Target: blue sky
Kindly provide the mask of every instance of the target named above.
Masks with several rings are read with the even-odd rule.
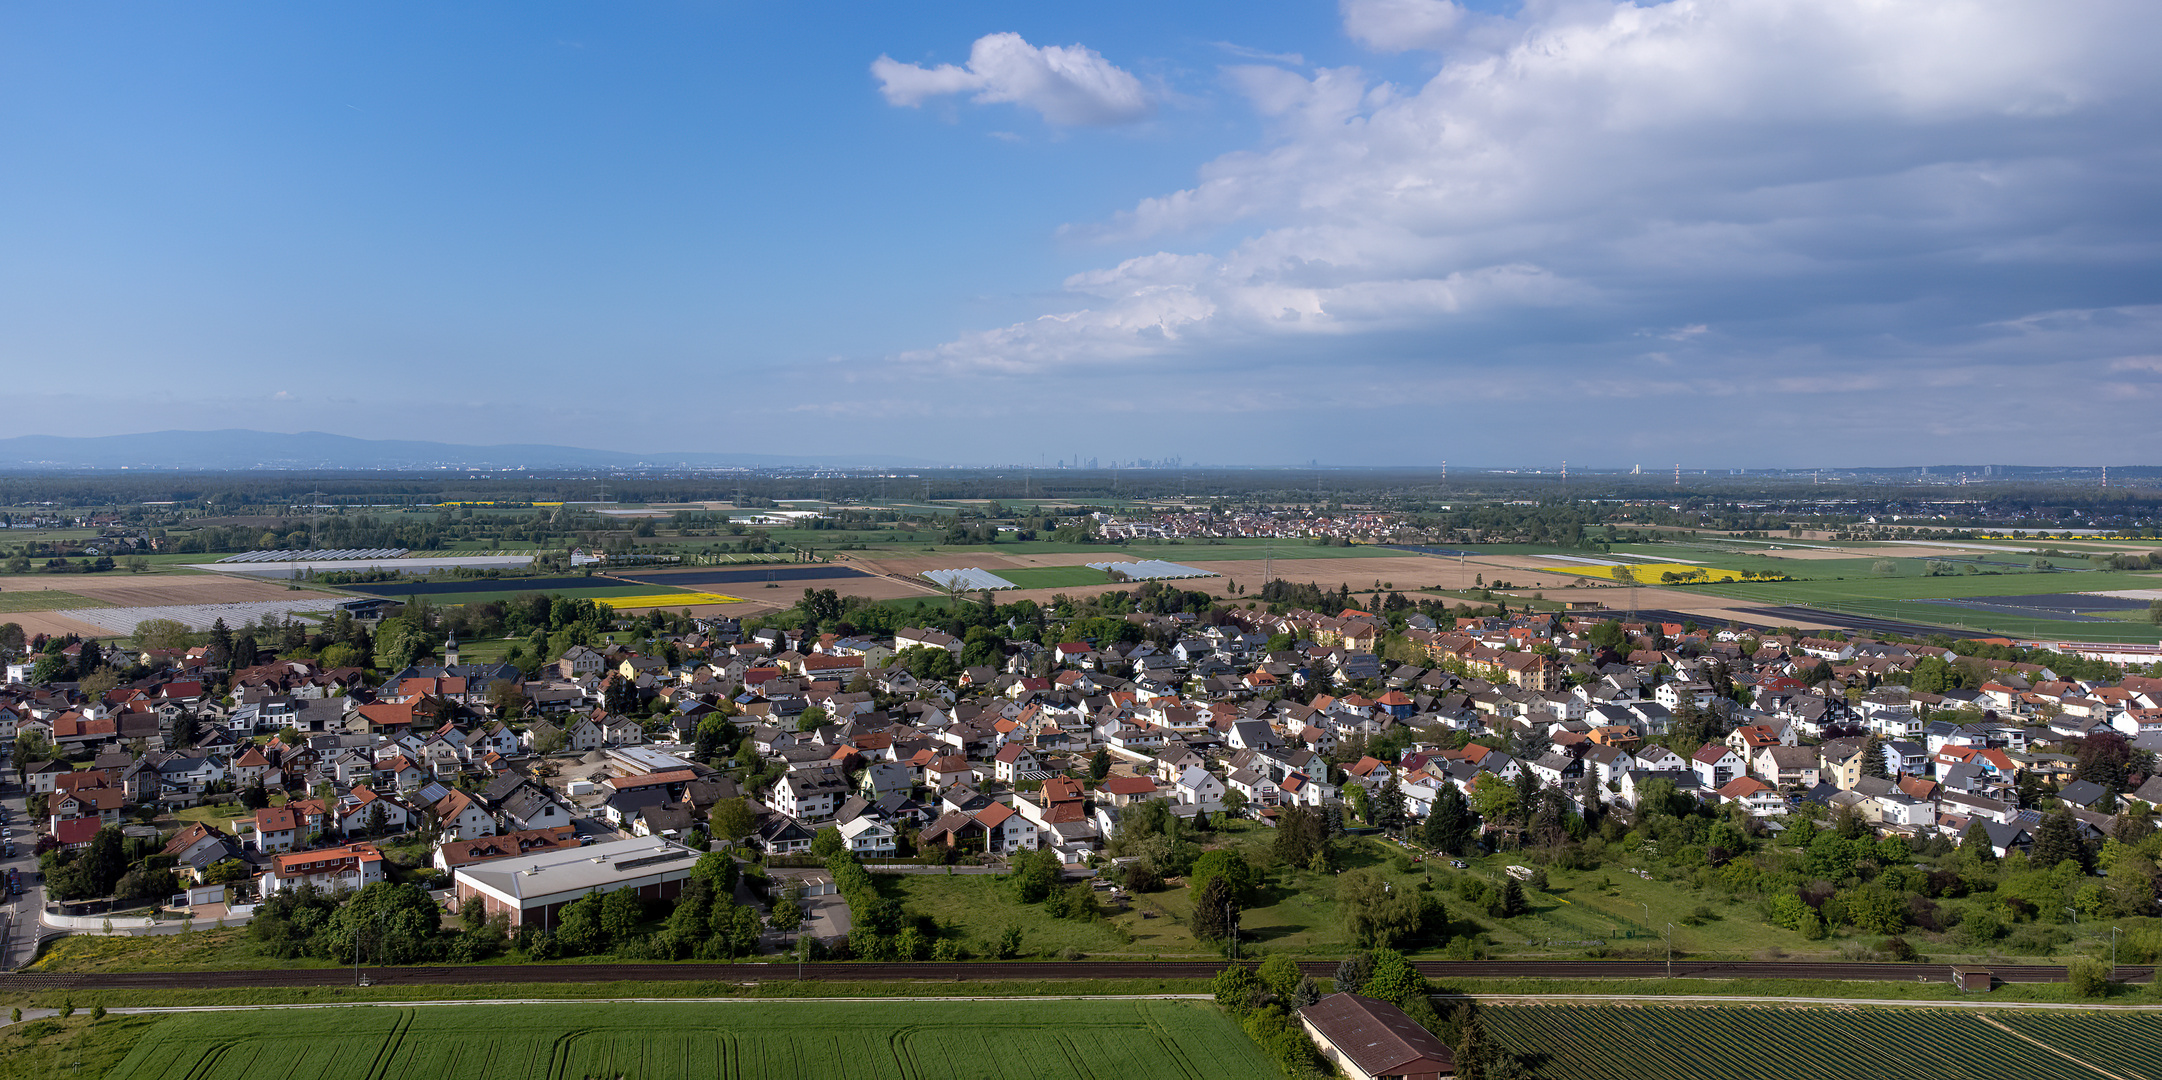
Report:
[[[1344,0],[1343,4],[639,4],[15,5],[0,13],[0,345],[15,434],[242,427],[470,442],[539,441],[622,449],[877,453],[969,463],[1179,456],[1201,462],[1811,465],[1930,461],[2155,462],[2162,377],[2161,207],[2155,5],[1744,0],[1635,5],[1568,0],[1460,7],[1442,0]]]

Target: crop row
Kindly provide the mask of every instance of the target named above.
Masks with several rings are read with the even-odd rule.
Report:
[[[937,1003],[896,1001],[422,1008],[176,1015],[159,1022],[107,1076],[112,1080],[412,1080],[526,1080],[530,1078],[638,1077],[642,1080],[684,1080],[1059,1076],[1128,1080],[1212,1080],[1275,1074],[1274,1066],[1215,1008],[1189,1002]]]
[[[1884,1010],[1829,1008],[1539,1005],[1490,1007],[1481,1010],[1497,1040],[1535,1062],[1541,1075],[1555,1080],[1751,1080],[1771,1076],[1805,1075],[1824,1080],[2100,1080],[2100,1075],[1990,1025],[1981,1017],[1970,1013],[1922,1009]]]
[[[2060,1049],[2088,1063],[2133,1080],[2162,1077],[2162,1016],[2146,1012],[2080,1013],[2020,1012],[1997,1015],[1994,1020]]]

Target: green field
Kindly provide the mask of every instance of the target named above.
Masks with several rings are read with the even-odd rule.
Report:
[[[2162,1067],[2162,1016],[2147,1012],[2101,1017],[2090,1014],[2047,1012],[2014,1012],[1997,1015],[1993,1018],[2027,1036],[2065,1050],[2085,1062],[2122,1075],[2155,1076]]]
[[[1206,1003],[1173,1001],[1065,1002],[921,1002],[734,1001],[722,1003],[598,1004],[576,1007],[498,1006],[294,1010],[170,1016],[146,1028],[115,1032],[135,1039],[125,1057],[103,1075],[109,1080],[377,1080],[581,1080],[592,1077],[650,1080],[754,1078],[977,1077],[1240,1078],[1278,1075],[1277,1069],[1231,1020]]]
[[[1048,917],[1040,905],[1024,905],[1014,898],[1013,889],[1002,876],[915,874],[878,876],[881,892],[901,901],[908,913],[929,916],[941,927],[963,935],[974,933],[964,944],[974,957],[992,956],[993,940],[1007,925],[1023,928],[1022,955],[1050,957],[1068,946],[1090,956],[1127,953],[1124,938],[1110,921],[1078,921]]]
[[[1958,630],[2031,637],[2150,643],[2162,638],[2162,629],[2130,622],[2083,622],[2024,617],[1936,603],[1930,600],[2162,588],[2162,575],[2109,571],[2027,572],[1995,575],[1915,576],[1862,574],[1850,577],[1769,583],[1732,583],[1691,587],[1697,591],[1770,605],[1811,606],[1831,611],[1935,624]]]
[[[548,585],[554,579],[495,579],[475,578],[471,589],[452,592],[413,594],[370,591],[373,585],[395,585],[399,582],[387,582],[333,586],[348,592],[373,596],[379,595],[402,602],[408,602],[416,596],[424,596],[430,605],[450,605],[505,601],[520,595],[546,594],[585,599],[598,599],[608,597],[649,596],[687,591],[656,584],[623,584],[607,579],[594,579],[599,584]]]
[[[1664,955],[1664,923],[1703,905],[1714,916],[1702,926],[1677,928],[1676,946],[1696,958],[1746,959],[1772,952],[1796,958],[1830,958],[1843,942],[1835,938],[1815,942],[1765,921],[1752,904],[1692,889],[1683,883],[1643,879],[1618,865],[1587,871],[1549,870],[1549,891],[1527,891],[1528,912],[1505,920],[1475,910],[1457,895],[1456,882],[1466,874],[1498,882],[1509,864],[1524,861],[1521,852],[1470,860],[1468,871],[1451,870],[1443,859],[1408,862],[1414,851],[1375,839],[1351,839],[1339,847],[1342,868],[1368,867],[1399,889],[1437,888],[1450,914],[1449,934],[1476,936],[1484,955],[1499,959],[1557,959],[1601,955]],[[1337,959],[1354,949],[1335,895],[1335,876],[1279,865],[1269,850],[1274,831],[1253,821],[1224,822],[1211,846],[1226,838],[1254,864],[1267,869],[1262,899],[1240,913],[1243,942],[1271,951],[1313,959]],[[1109,919],[1132,940],[1122,948],[1077,946],[1094,956],[1181,959],[1211,954],[1192,934],[1193,900],[1186,888],[1175,886],[1134,897],[1132,910]],[[1009,920],[1030,932],[1024,946],[1034,950],[1037,931],[1056,935],[1063,924],[1030,907]],[[1430,938],[1404,944],[1406,954],[1428,959],[1445,959],[1445,941]],[[921,908],[910,894],[903,901],[912,912]],[[969,925],[1005,925],[988,919]]]
[[[1807,1076],[1824,1080],[2104,1080],[2112,1075],[2152,1077],[2162,1070],[2162,1022],[2147,1014],[2054,1013],[2037,1015],[1922,1009],[1561,1005],[1486,1005],[1479,1010],[1495,1040],[1531,1060],[1538,1075],[1553,1080],[1758,1080],[1773,1076]],[[1993,1025],[1992,1021],[2014,1027],[2048,1046],[2038,1046]],[[2106,1061],[2114,1073],[2094,1068]]]
[[[0,591],[0,613],[55,610],[78,608],[104,608],[114,606],[110,602],[56,589],[28,589],[16,588]]]
[[[995,570],[997,575],[1024,589],[1095,586],[1105,586],[1112,583],[1110,578],[1102,571],[1083,566],[1073,566]]]

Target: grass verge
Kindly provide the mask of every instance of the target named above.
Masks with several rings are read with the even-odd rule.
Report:
[[[361,988],[349,986],[236,989],[130,989],[47,991],[0,994],[0,1006],[59,1007],[72,1000],[81,1010],[100,1003],[110,1007],[175,1007],[217,1005],[274,1005],[398,1001],[477,1001],[511,999],[587,1000],[599,998],[696,998],[981,997],[1145,995],[1210,993],[1209,980],[1185,979],[970,980],[802,981],[786,978],[783,965],[745,965],[745,979],[771,980],[754,984],[729,981],[604,981],[585,983],[384,984]]]

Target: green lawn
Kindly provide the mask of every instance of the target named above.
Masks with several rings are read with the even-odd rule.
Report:
[[[1231,1020],[1210,1004],[1178,1001],[1064,1002],[771,1002],[596,1004],[572,1010],[533,1006],[482,1006],[185,1014],[97,1033],[105,1046],[129,1045],[123,1059],[102,1074],[109,1080],[245,1080],[260,1077],[354,1080],[514,1080],[600,1077],[660,1080],[725,1078],[992,1077],[1088,1076],[1124,1080],[1238,1078],[1278,1075],[1276,1068]]]
[[[237,818],[252,817],[252,813],[236,803],[208,803],[169,812],[164,818],[177,823],[201,822],[215,825],[222,830],[229,830],[229,823]],[[279,801],[273,797],[273,802]]]
[[[1086,922],[1048,917],[1042,905],[1025,905],[1014,899],[1009,885],[1001,878],[989,875],[877,875],[881,891],[899,900],[910,914],[930,916],[940,927],[942,936],[960,936],[973,957],[990,956],[994,940],[1008,925],[1023,929],[1022,954],[1052,956],[1068,946],[1088,955],[1130,952],[1122,936],[1109,921]]]
[[[1491,957],[1532,959],[1663,953],[1666,922],[1676,920],[1676,946],[1686,954],[1707,958],[1744,959],[1775,953],[1791,956],[1835,955],[1842,939],[1814,942],[1763,921],[1750,901],[1736,904],[1676,882],[1643,879],[1617,865],[1587,872],[1550,871],[1548,892],[1528,891],[1529,913],[1502,920],[1472,909],[1456,892],[1458,880],[1467,874],[1499,882],[1508,864],[1528,862],[1524,853],[1510,852],[1470,861],[1467,871],[1452,870],[1445,858],[1402,864],[1414,851],[1377,839],[1353,838],[1341,842],[1342,866],[1372,868],[1400,889],[1438,889],[1451,916],[1450,936],[1473,935]],[[1334,896],[1335,877],[1277,866],[1268,849],[1274,832],[1252,822],[1230,822],[1218,834],[1268,871],[1265,901],[1241,913],[1242,940],[1267,950],[1318,959],[1339,958],[1353,949]],[[1133,937],[1122,953],[1141,957],[1188,958],[1214,952],[1191,935],[1192,900],[1183,887],[1136,896],[1133,910],[1112,920]],[[1429,959],[1443,959],[1444,939],[1406,943],[1407,953]],[[1697,927],[1679,925],[1678,920],[1701,904],[1716,917]]]
[[[282,959],[265,954],[249,939],[244,928],[204,929],[185,934],[146,936],[113,936],[73,935],[56,940],[27,970],[38,972],[86,972],[165,971],[338,967],[337,961],[308,958]]]
[[[1335,898],[1336,876],[1279,866],[1270,851],[1274,831],[1253,821],[1223,822],[1213,838],[1203,837],[1205,848],[1229,844],[1244,853],[1249,861],[1268,870],[1263,902],[1240,913],[1241,941],[1273,952],[1284,952],[1318,959],[1339,958],[1353,949]],[[1131,911],[1114,919],[1134,940],[1124,951],[1138,957],[1191,958],[1213,954],[1216,947],[1198,942],[1192,932],[1193,901],[1182,879],[1169,889],[1137,896]],[[1340,864],[1346,869],[1365,867],[1378,871],[1398,888],[1417,888],[1425,881],[1446,888],[1446,869],[1430,880],[1430,868],[1447,864],[1419,863],[1407,872],[1394,866],[1394,848],[1373,840],[1353,839],[1340,844]],[[1461,930],[1474,931],[1481,928],[1466,924]],[[1422,951],[1415,942],[1406,951]],[[1452,918],[1461,921],[1451,904]]]
[[[1835,938],[1812,943],[1798,933],[1764,922],[1751,900],[1737,904],[1715,894],[1701,893],[1683,883],[1644,878],[1618,864],[1587,871],[1550,870],[1548,892],[1526,891],[1531,913],[1514,919],[1496,920],[1481,914],[1472,917],[1488,929],[1491,955],[1525,959],[1584,955],[1590,949],[1575,942],[1605,941],[1608,953],[1663,954],[1667,923],[1674,922],[1675,948],[1688,955],[1709,959],[1750,959],[1774,953],[1793,957],[1834,956],[1841,942]],[[1524,852],[1507,852],[1468,861],[1471,873],[1499,882],[1508,865],[1529,865]],[[1695,928],[1682,924],[1679,919],[1701,905],[1716,917]],[[1464,905],[1452,903],[1452,914]]]

